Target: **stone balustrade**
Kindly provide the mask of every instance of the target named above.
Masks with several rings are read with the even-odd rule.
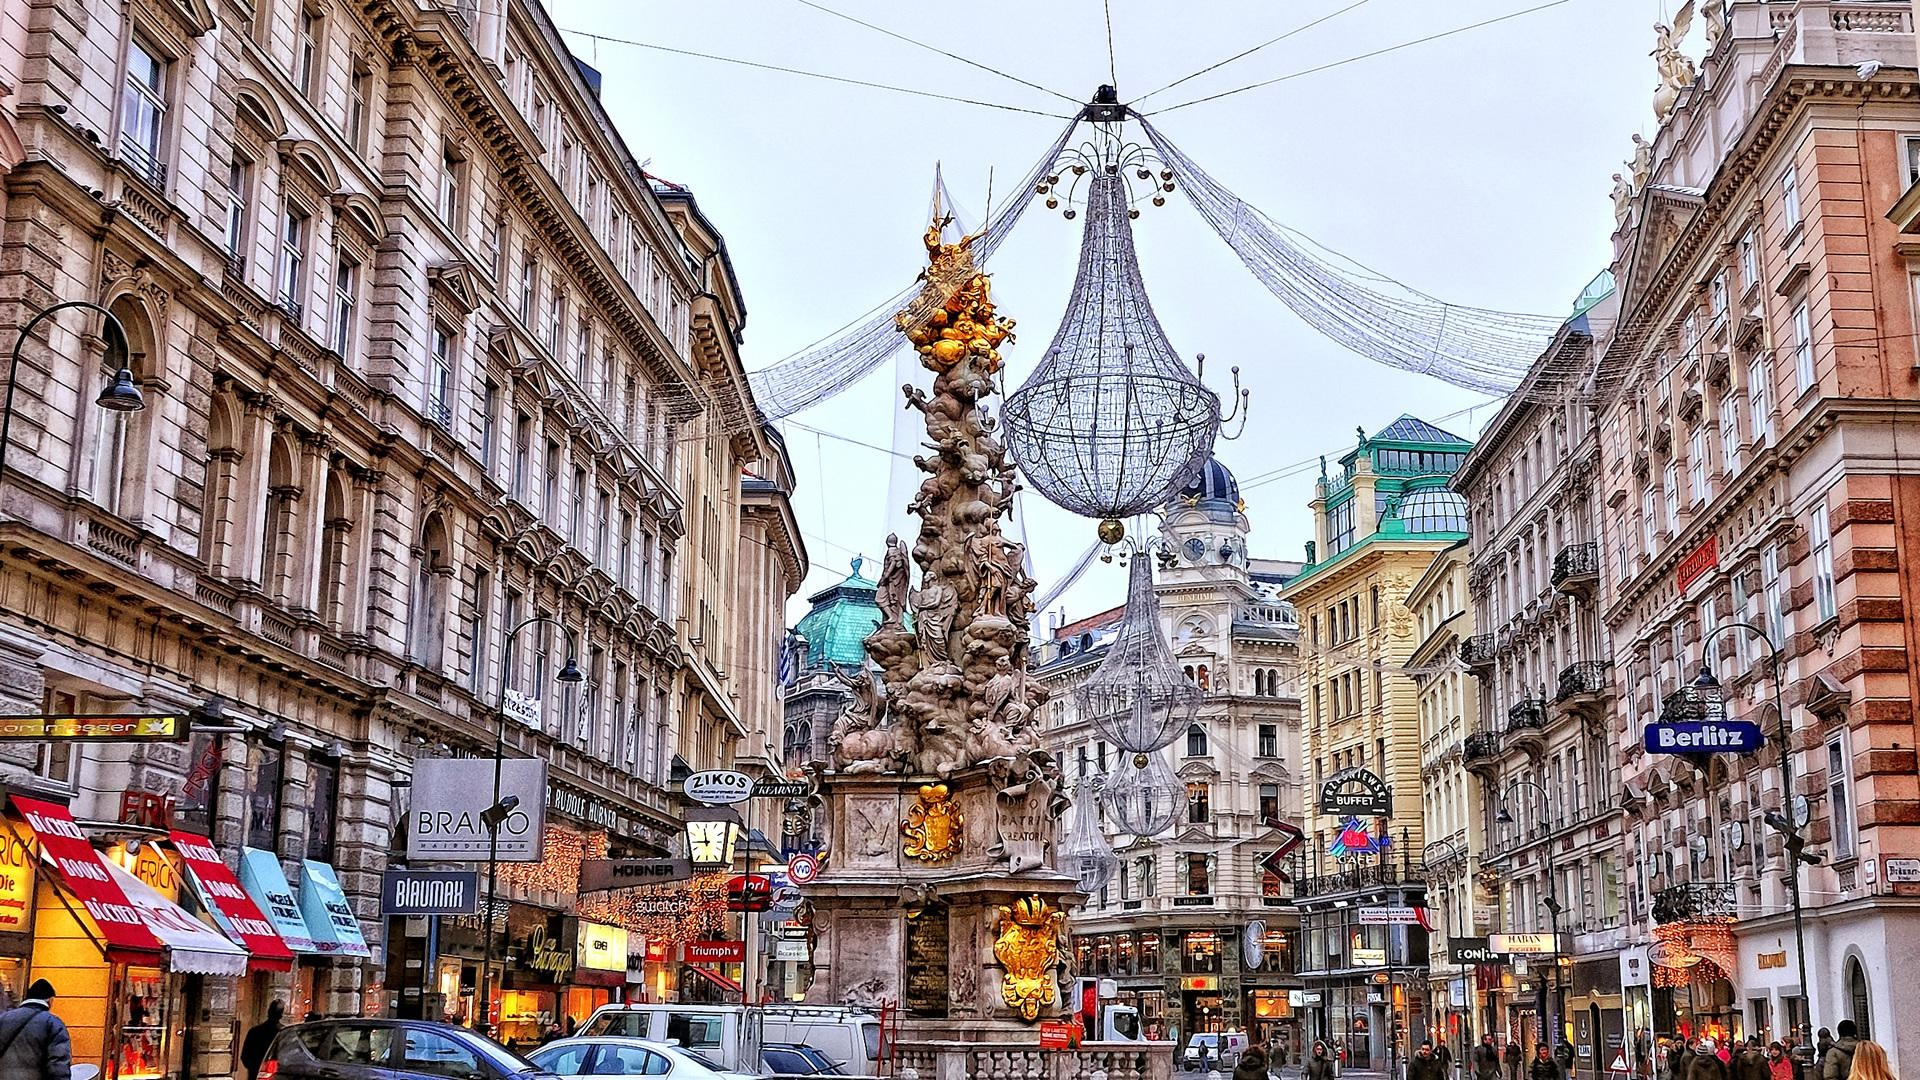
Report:
[[[1174,1073],[1174,1044],[1170,1042],[1088,1042],[1072,1049],[1042,1050],[1030,1043],[1015,1045],[948,1041],[902,1042],[894,1074],[901,1080],[1138,1080],[1170,1080]]]

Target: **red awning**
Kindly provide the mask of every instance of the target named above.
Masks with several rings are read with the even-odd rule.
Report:
[[[15,795],[10,801],[39,840],[44,862],[52,867],[69,892],[79,899],[104,939],[101,943],[110,959],[151,964],[164,946],[150,929],[139,908],[132,904],[65,806]]]
[[[293,967],[293,953],[242,886],[207,837],[176,830],[170,833],[171,842],[186,864],[198,894],[224,930],[246,948],[250,956],[250,971],[287,971]]]
[[[725,990],[739,994],[742,990],[741,984],[723,974],[705,967],[690,965],[690,969]]]

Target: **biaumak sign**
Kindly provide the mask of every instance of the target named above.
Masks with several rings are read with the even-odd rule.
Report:
[[[382,875],[381,914],[387,916],[468,915],[477,913],[478,900],[477,873],[472,871],[405,870],[388,869]]]
[[[1740,720],[1717,721],[1662,721],[1649,724],[1644,731],[1644,746],[1649,753],[1752,753],[1764,747],[1766,737],[1758,724]]]
[[[412,799],[408,814],[408,856],[410,861],[485,861],[489,858],[491,830],[487,823],[487,812],[493,805],[495,768],[499,769],[500,802],[518,800],[500,819],[494,855],[501,862],[540,862],[547,800],[547,762],[543,759],[423,758],[414,760]]]
[[[1377,775],[1364,768],[1348,768],[1336,772],[1322,784],[1319,795],[1319,808],[1321,813],[1336,816],[1387,817],[1392,815],[1392,796],[1390,787]]]

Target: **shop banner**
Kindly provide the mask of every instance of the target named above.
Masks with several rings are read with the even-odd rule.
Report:
[[[303,860],[299,900],[301,915],[320,953],[339,956],[370,957],[371,951],[365,941],[358,921],[330,864],[314,860]]]
[[[253,970],[278,971],[291,970],[293,953],[223,860],[209,838],[176,830],[170,833],[170,841],[186,865],[196,893],[224,930],[246,947],[251,956]]]
[[[105,863],[107,871],[139,914],[149,931],[166,946],[167,970],[174,973],[232,976],[244,975],[248,966],[247,951],[211,929],[148,885],[113,863]]]
[[[299,905],[286,879],[277,855],[270,851],[246,847],[242,851],[240,878],[243,886],[272,924],[280,938],[296,953],[314,953],[319,951],[307,927]]]
[[[10,801],[39,840],[44,861],[53,867],[68,890],[79,899],[99,930],[110,958],[149,963],[163,948],[137,909],[130,901],[65,806],[14,795]]]
[[[488,861],[490,850],[499,862],[541,862],[548,789],[546,760],[538,758],[489,759],[483,758],[418,758],[413,763],[412,803],[408,815],[408,857],[414,861]],[[498,825],[496,838],[483,817],[492,806],[497,768],[500,801],[517,800]]]
[[[478,874],[474,871],[455,871],[390,869],[383,872],[381,902],[381,913],[388,916],[457,915],[472,915],[478,912]]]
[[[698,940],[687,942],[684,947],[684,957],[686,962],[690,964],[739,963],[745,960],[745,943],[741,941],[723,941]]]

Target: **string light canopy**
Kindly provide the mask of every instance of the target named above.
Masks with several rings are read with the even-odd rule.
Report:
[[[1153,583],[1151,560],[1137,555],[1130,560],[1127,599],[1119,628],[1100,665],[1074,692],[1080,714],[1089,717],[1094,729],[1124,754],[1145,755],[1168,746],[1190,725],[1204,700],[1204,693],[1184,676],[1174,659],[1161,630],[1160,607]]]

